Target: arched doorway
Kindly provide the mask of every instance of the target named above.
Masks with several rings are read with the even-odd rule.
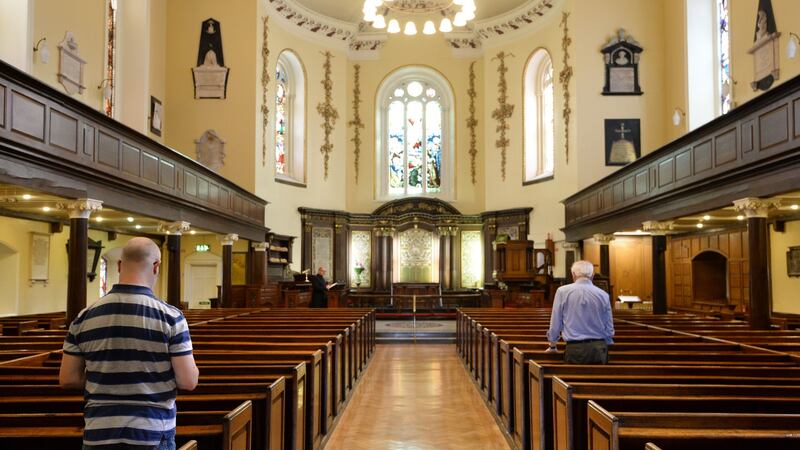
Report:
[[[0,315],[13,315],[18,313],[19,291],[20,278],[19,277],[19,254],[14,248],[0,241],[0,286],[3,286],[3,295],[0,301]]]
[[[188,302],[190,308],[197,308],[206,307],[208,299],[217,297],[217,286],[221,284],[221,258],[213,253],[207,252],[196,253],[186,257],[184,264],[184,301]]]

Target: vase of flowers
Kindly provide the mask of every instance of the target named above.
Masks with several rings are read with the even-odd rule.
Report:
[[[355,278],[356,286],[359,287],[360,286],[362,279],[361,281],[361,276],[365,269],[364,264],[361,262],[357,261],[354,265],[354,271],[356,275],[356,280]]]

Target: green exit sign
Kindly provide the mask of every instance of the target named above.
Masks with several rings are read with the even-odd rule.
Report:
[[[197,244],[195,248],[196,250],[196,252],[207,252],[211,249],[210,248],[208,244]]]

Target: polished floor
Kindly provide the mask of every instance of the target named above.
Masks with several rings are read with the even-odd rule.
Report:
[[[457,356],[455,345],[378,345],[375,355],[357,389],[324,450],[508,450],[509,446]]]

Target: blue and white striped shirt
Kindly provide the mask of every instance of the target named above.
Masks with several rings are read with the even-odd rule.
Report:
[[[89,445],[101,445],[121,443],[155,446],[163,439],[174,437],[175,431],[177,385],[170,357],[192,355],[192,346],[187,323],[180,310],[157,299],[149,288],[143,286],[116,284],[109,293],[94,304],[80,312],[71,325],[63,347],[66,354],[84,358],[86,365],[84,444]]]

